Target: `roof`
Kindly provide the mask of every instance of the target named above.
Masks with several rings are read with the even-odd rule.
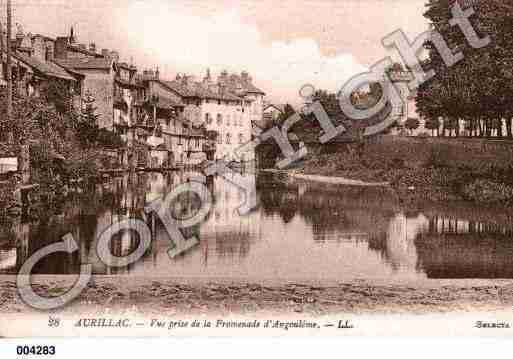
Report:
[[[134,81],[128,81],[123,79],[119,77],[116,77],[115,81],[120,85],[126,87],[134,88],[134,87],[139,88],[143,88],[145,87],[141,84]]]
[[[185,106],[184,105],[181,101],[178,102],[170,98],[159,96],[158,100],[157,107],[161,109],[171,109],[175,107]]]
[[[48,61],[42,61],[35,57],[29,56],[25,54],[16,51],[13,55],[15,58],[36,70],[38,72],[46,76],[51,77],[55,77],[63,79],[72,81],[76,81],[76,78],[69,73],[62,67],[52,62]]]
[[[233,94],[228,91],[217,93],[210,90],[205,86],[197,82],[193,82],[190,87],[176,81],[169,81],[157,80],[159,83],[177,93],[183,97],[194,97],[206,99],[210,99],[232,101],[241,101],[241,98]]]
[[[131,71],[136,71],[137,69],[134,65],[130,65],[125,62],[116,63],[119,68],[125,69]]]
[[[39,34],[34,34],[32,35],[32,39],[33,39],[37,37],[40,37],[46,40],[50,41],[55,42],[55,39],[51,37],[45,35]]]
[[[269,108],[272,107],[283,113],[285,112],[285,110],[286,104],[269,104],[264,107],[264,111]]]
[[[251,83],[243,83],[242,86],[246,93],[255,93],[265,95],[265,92],[255,86]]]
[[[183,97],[195,97],[195,92],[186,87],[180,84],[176,81],[170,81],[156,80],[158,83],[177,93],[178,94]]]
[[[255,86],[252,82],[252,78],[247,75],[246,76],[242,75],[234,74],[229,75],[226,73],[222,73],[218,81],[224,84],[230,88],[232,92],[238,94],[240,93],[244,95],[251,93],[260,94],[265,95],[265,92]]]
[[[87,57],[85,58],[59,59],[56,59],[55,62],[62,66],[66,68],[71,68],[77,70],[97,69],[98,70],[110,70],[113,64],[113,60],[108,58],[100,57]]]
[[[91,51],[86,48],[82,48],[77,44],[68,44],[67,47],[67,49],[72,51],[75,52],[81,53],[86,55],[101,58],[102,56],[102,55],[95,52]]]

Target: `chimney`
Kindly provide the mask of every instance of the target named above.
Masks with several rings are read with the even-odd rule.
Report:
[[[147,79],[153,79],[155,78],[155,74],[153,70],[149,69],[151,70],[144,70],[144,74]]]
[[[188,88],[192,90],[195,88],[195,77],[192,75],[183,75],[182,80],[182,84]]]
[[[17,28],[16,39],[20,41],[25,37],[22,26],[19,24],[17,24]]]
[[[68,39],[69,43],[71,44],[75,44],[76,42],[76,38],[74,34],[74,30],[73,25],[70,30],[70,35]]]
[[[110,54],[111,59],[112,59],[116,62],[120,61],[119,60],[119,53],[116,51],[111,51]]]
[[[218,78],[218,82],[223,84],[227,82],[228,78],[228,72],[225,70],[223,70]]]
[[[211,84],[211,79],[212,79],[211,75],[210,70],[211,69],[207,68],[205,77],[204,77],[203,81],[208,84]]]
[[[101,55],[105,58],[109,58],[110,56],[110,51],[107,49],[102,49],[101,51]]]
[[[96,53],[96,45],[93,41],[92,43],[90,43],[89,47],[89,51],[93,53]]]
[[[181,79],[182,86],[183,85],[185,86],[188,87],[189,81],[189,76],[184,74]]]
[[[159,69],[157,66],[155,74],[155,79],[158,80],[159,80],[160,72],[159,73]]]

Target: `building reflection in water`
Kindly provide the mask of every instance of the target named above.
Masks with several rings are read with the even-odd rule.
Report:
[[[405,213],[392,193],[382,189],[325,187],[304,184],[289,185],[248,174],[246,179],[258,186],[258,208],[246,216],[239,216],[237,209],[245,200],[243,191],[223,178],[207,178],[207,188],[213,194],[214,206],[203,224],[183,230],[185,237],[197,236],[201,241],[194,248],[171,260],[167,254],[172,242],[159,218],[144,214],[144,208],[151,202],[164,197],[173,187],[200,173],[174,172],[168,174],[142,173],[116,178],[106,183],[88,187],[81,193],[75,193],[54,213],[43,211],[38,221],[19,221],[0,227],[0,273],[12,273],[19,269],[25,260],[42,247],[60,240],[66,233],[71,233],[81,249],[73,254],[55,253],[40,261],[33,270],[36,274],[77,274],[81,263],[91,263],[95,274],[118,274],[168,276],[192,278],[226,278],[236,280],[283,279],[334,280],[364,278],[513,278],[513,227],[511,219],[498,216],[490,210],[452,204],[434,208],[428,207],[417,213]],[[145,219],[152,232],[152,244],[140,262],[123,268],[108,268],[96,256],[96,239],[112,224],[129,218]],[[140,242],[137,234],[129,230],[116,234],[110,243],[112,255],[122,257],[134,251]],[[184,219],[193,215],[202,205],[194,194],[183,194],[172,203],[170,209],[174,217]]]
[[[513,222],[498,223],[496,218],[488,218],[488,221],[481,221],[477,218],[467,219],[458,219],[449,214],[431,217],[429,221],[429,230],[416,237],[415,244],[419,257],[418,268],[425,272],[429,278],[513,278]]]

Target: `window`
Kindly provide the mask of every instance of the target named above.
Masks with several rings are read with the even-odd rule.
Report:
[[[239,135],[239,144],[243,144],[244,142],[244,136],[241,132]]]
[[[220,126],[222,125],[222,116],[221,114],[217,114],[217,125]]]
[[[227,117],[226,126],[230,126],[230,119],[231,117],[228,113]]]
[[[46,47],[45,50],[45,61],[49,61],[51,58],[51,49],[50,47]]]
[[[205,120],[206,124],[210,125],[212,123],[212,119],[209,113],[206,113],[205,116]]]
[[[228,133],[226,135],[226,144],[231,144],[231,135],[232,134]]]
[[[218,134],[217,138],[217,142],[218,144],[222,144],[222,134]]]

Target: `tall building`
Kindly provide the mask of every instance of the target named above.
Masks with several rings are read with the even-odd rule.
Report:
[[[55,41],[54,52],[55,62],[66,69],[80,74],[84,76],[81,92],[84,94],[91,94],[95,101],[96,112],[99,116],[99,126],[113,131],[114,125],[114,95],[116,75],[116,69],[115,65],[119,60],[119,56],[117,52],[104,49],[99,53],[96,48],[96,44],[92,43],[88,45],[77,43],[77,38],[72,27],[69,36],[61,37],[57,37]]]
[[[217,140],[216,149],[212,159],[224,159],[228,161],[250,161],[254,159],[254,152],[248,152],[237,155],[236,150],[242,145],[251,140],[252,122],[261,120],[263,113],[263,101],[265,93],[252,84],[252,79],[247,72],[242,72],[241,75],[233,74],[229,75],[227,71],[223,71],[215,82],[208,69],[206,75],[200,82],[190,75],[177,75],[174,81],[159,81],[183,100],[186,117],[195,124],[199,125],[203,124],[208,132]]]
[[[146,89],[147,97],[145,105],[149,112],[150,116],[159,128],[152,137],[151,146],[152,161],[157,164],[162,163],[172,167],[187,165],[195,165],[207,160],[212,160],[215,152],[215,146],[207,136],[206,126],[200,120],[200,110],[197,104],[197,99],[188,96],[182,91],[168,81],[161,80],[158,68],[156,71],[150,70],[145,70],[139,79]]]

